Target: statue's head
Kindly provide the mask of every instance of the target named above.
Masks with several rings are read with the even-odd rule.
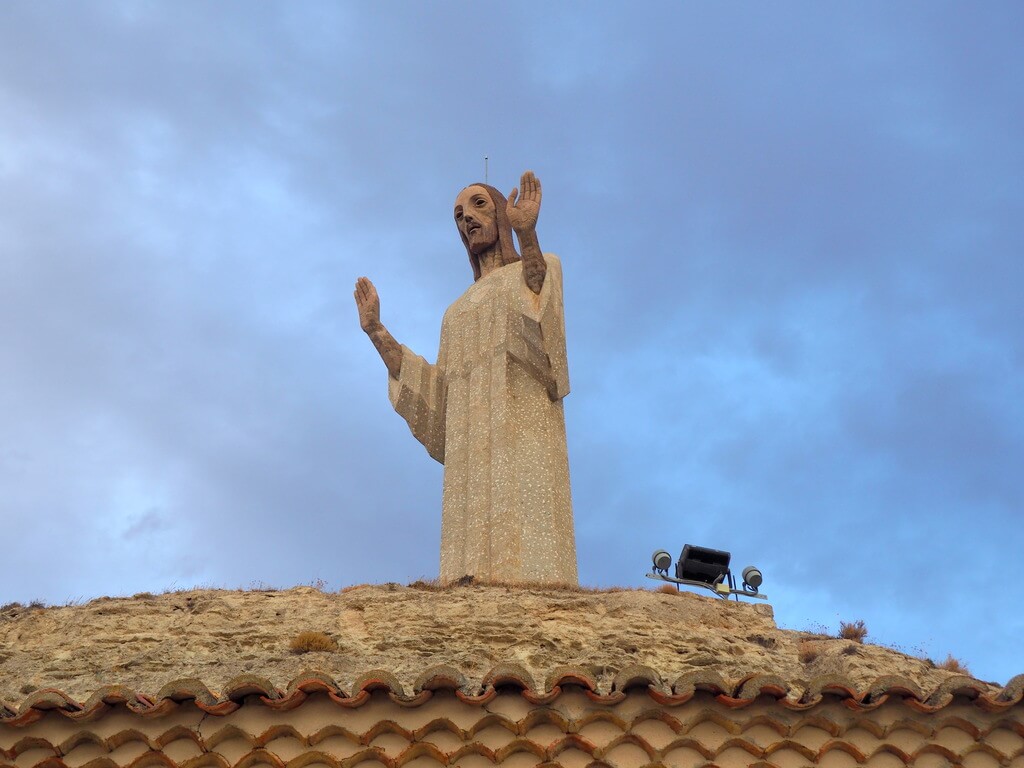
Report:
[[[514,247],[511,226],[506,213],[507,199],[494,187],[479,183],[468,186],[459,193],[455,202],[454,217],[473,269],[475,281],[481,277],[480,256],[493,248],[497,248],[499,264],[503,266],[512,263],[520,258]]]

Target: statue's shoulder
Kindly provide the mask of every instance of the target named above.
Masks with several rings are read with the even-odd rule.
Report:
[[[544,253],[543,255],[549,272],[555,275],[557,281],[561,282],[562,276],[562,271],[561,262],[558,256],[552,253]]]

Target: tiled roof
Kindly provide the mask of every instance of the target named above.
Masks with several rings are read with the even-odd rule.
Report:
[[[921,713],[936,713],[960,697],[987,712],[997,713],[1021,705],[1024,700],[1024,674],[1012,678],[1002,690],[966,676],[952,676],[933,690],[923,691],[907,677],[883,676],[860,690],[843,676],[817,678],[802,686],[771,675],[757,674],[738,680],[727,680],[712,671],[686,673],[672,681],[664,680],[655,670],[640,666],[623,669],[605,691],[600,688],[594,678],[583,668],[563,667],[552,671],[541,686],[521,667],[501,664],[476,683],[469,680],[456,669],[444,666],[427,669],[408,689],[390,672],[375,670],[362,675],[350,685],[342,685],[325,675],[314,671],[294,678],[283,691],[259,676],[245,675],[231,679],[218,694],[196,678],[171,681],[153,695],[116,685],[103,687],[82,703],[55,688],[34,691],[17,706],[0,701],[0,725],[27,726],[53,710],[72,720],[91,720],[113,705],[124,705],[132,712],[145,717],[158,717],[169,713],[181,704],[188,703],[213,716],[233,714],[245,701],[281,711],[297,708],[312,694],[324,694],[342,708],[359,708],[380,690],[401,707],[417,707],[429,701],[438,691],[450,691],[462,702],[484,706],[502,691],[517,690],[529,704],[546,705],[556,701],[566,688],[583,691],[594,704],[613,705],[623,700],[629,691],[643,690],[659,705],[671,707],[683,705],[700,692],[713,695],[716,701],[730,709],[743,709],[763,696],[790,711],[809,710],[826,701],[839,701],[854,711],[870,711],[893,699]]]

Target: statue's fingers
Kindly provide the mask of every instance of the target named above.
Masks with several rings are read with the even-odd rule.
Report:
[[[508,204],[513,207],[516,205],[516,201],[518,196],[518,187],[513,187],[513,188],[508,197]],[[525,195],[525,188],[524,193]]]

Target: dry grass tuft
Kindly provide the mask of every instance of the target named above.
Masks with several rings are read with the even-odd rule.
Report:
[[[838,636],[842,639],[849,640],[859,643],[863,643],[868,631],[863,620],[858,620],[854,622],[849,622],[840,621],[839,632]]]
[[[817,643],[809,641],[802,641],[798,647],[798,657],[801,663],[805,664],[809,664],[816,660],[820,654],[819,647]]]
[[[967,666],[962,662],[950,654],[948,654],[946,659],[935,666],[940,669],[955,673],[969,676],[971,674]]]
[[[305,631],[295,636],[290,642],[289,647],[292,653],[300,654],[310,652],[326,652],[338,650],[338,646],[335,640],[328,635],[322,632],[310,631]]]
[[[409,588],[434,592],[443,590],[444,589],[437,579],[432,579],[428,580],[420,579],[409,584]]]
[[[339,590],[339,594],[343,594],[370,586],[369,584],[359,584],[351,585],[343,587]]]
[[[655,590],[658,592],[668,594],[677,594],[681,591],[678,588],[670,584],[665,584],[660,586]]]

